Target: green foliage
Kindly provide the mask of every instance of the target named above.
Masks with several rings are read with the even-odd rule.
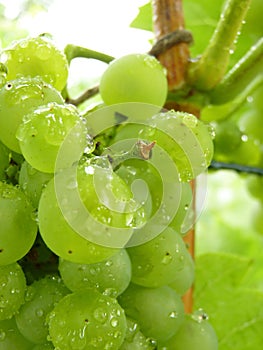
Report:
[[[263,301],[263,293],[259,291],[247,289],[242,280],[251,265],[251,260],[223,253],[214,254],[210,253],[197,257],[196,264],[196,274],[195,301],[196,307],[202,306],[208,314],[212,324],[215,328],[219,339],[219,350],[234,350],[232,349],[245,350],[260,349],[263,338],[262,330],[263,320],[263,314],[261,306]]]

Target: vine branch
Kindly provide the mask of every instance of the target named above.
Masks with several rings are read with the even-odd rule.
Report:
[[[233,170],[237,172],[243,173],[247,173],[256,174],[262,176],[263,176],[263,168],[261,168],[250,166],[242,165],[234,163],[229,163],[214,161],[212,161],[209,167],[209,169],[221,170],[224,169],[229,170]]]
[[[191,32],[187,30],[183,29],[179,29],[181,30],[176,30],[163,36],[156,42],[148,53],[149,54],[157,57],[158,56],[174,46],[183,43],[191,44],[193,41],[193,37]]]
[[[167,35],[171,35],[175,31],[179,31],[184,29],[184,20],[182,4],[182,0],[152,0],[153,16],[153,25],[156,41],[160,40]],[[182,41],[180,44],[174,45],[162,52],[157,57],[161,63],[167,70],[167,74],[169,89],[170,91],[178,89],[184,85],[187,68],[189,60],[189,52],[188,43]]]
[[[263,79],[263,38],[262,38],[253,46],[252,46],[245,56],[241,58],[233,68],[229,72],[223,79],[209,94],[210,98],[210,102],[213,104],[223,104],[228,102],[234,99],[245,90],[249,87],[252,89],[258,84],[262,83]]]
[[[188,83],[193,86],[202,91],[210,90],[220,82],[224,75],[228,67],[229,59],[235,43],[235,41],[242,25],[251,2],[251,0],[227,0],[224,6],[224,9],[209,43],[199,60],[191,63],[188,72]]]

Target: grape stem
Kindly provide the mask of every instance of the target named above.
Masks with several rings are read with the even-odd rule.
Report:
[[[74,99],[69,97],[68,95],[66,98],[66,103],[69,103],[74,105],[77,106],[84,102],[88,99],[94,96],[99,93],[99,86],[95,86],[91,88],[89,88],[83,93],[78,97]]]
[[[74,58],[82,58],[93,59],[101,61],[106,63],[110,63],[114,58],[113,56],[108,55],[104,53],[93,50],[87,48],[72,44],[68,44],[64,49],[64,52],[66,56],[69,65]],[[78,105],[98,93],[98,88],[96,87],[89,89],[82,94],[81,96],[76,99],[71,99],[69,96],[67,86],[66,86],[62,92],[62,94],[66,102],[71,104]]]
[[[209,169],[213,169],[220,170],[225,169],[229,170],[233,170],[237,172],[243,173],[247,173],[256,174],[262,176],[263,176],[263,168],[259,168],[250,166],[242,165],[234,163],[227,163],[215,161],[212,161],[209,167]]]
[[[69,63],[75,58],[79,57],[80,58],[86,58],[98,60],[106,63],[110,63],[114,58],[114,57],[103,53],[86,48],[79,46],[71,44],[69,44],[65,47],[64,51],[66,56]]]
[[[155,141],[148,143],[145,142],[141,140],[137,140],[130,150],[122,153],[114,153],[109,149],[108,148],[108,153],[106,155],[111,165],[114,170],[118,168],[118,166],[126,160],[129,159],[134,158],[138,158],[144,160],[148,160],[151,158],[152,154],[152,150],[154,146],[156,143]]]
[[[187,80],[190,85],[201,91],[208,91],[215,87],[222,79],[226,72],[231,54],[234,48],[235,42],[251,2],[251,0],[227,0],[224,6],[224,8],[214,32],[207,47],[199,60],[196,60],[190,63],[188,70],[188,76]]]
[[[223,104],[233,100],[240,94],[244,92],[242,91],[248,90],[247,93],[263,82],[263,38],[261,38],[255,45],[251,47],[247,54],[243,56],[216,87],[209,93],[210,99],[210,103],[215,104]]]

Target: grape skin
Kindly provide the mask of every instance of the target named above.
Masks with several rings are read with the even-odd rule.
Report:
[[[81,236],[71,228],[62,214],[57,201],[54,183],[54,179],[51,179],[42,193],[39,204],[38,211],[39,228],[41,236],[48,247],[57,255],[67,260],[78,263],[93,263],[104,260],[114,254],[118,250],[111,248],[109,248],[97,245],[89,241]]]
[[[0,350],[13,350],[17,349],[22,350],[31,350],[34,345],[25,338],[22,335],[19,331],[16,324],[14,316],[13,318],[0,321]],[[43,350],[45,349],[41,349],[39,350]]]
[[[127,327],[126,318],[123,310],[118,303],[117,300],[105,295],[100,294],[99,292],[93,289],[85,289],[67,295],[58,302],[49,316],[48,322],[51,339],[54,345],[65,350],[77,349],[88,350],[94,349],[99,350],[111,349],[114,350],[119,348],[124,339]]]
[[[155,57],[145,54],[131,54],[120,57],[111,62],[102,76],[100,82],[100,93],[105,103],[109,105],[126,102],[140,102],[147,103],[159,106],[163,106],[166,99],[168,85],[166,75],[164,69]]]
[[[32,76],[30,77],[40,76],[43,80],[52,85],[60,92],[66,84],[68,76],[68,63],[65,54],[55,46],[53,42],[48,37],[42,36],[37,36],[39,37],[26,38],[13,43],[2,52],[1,57],[1,61],[4,63],[8,70],[7,80],[15,79],[19,76]]]
[[[130,282],[131,278],[131,264],[130,259],[125,249],[121,249],[112,256],[100,262],[92,264],[78,264],[67,261],[60,258],[59,261],[59,271],[62,278],[67,287],[72,291],[76,291],[85,288],[95,288],[102,293],[115,297],[122,293],[126,289]]]
[[[184,306],[180,296],[171,288],[167,286],[163,286],[158,288],[148,288],[140,286],[131,283],[129,286],[118,298],[120,304],[124,309],[127,316],[137,321],[143,334],[158,341],[165,341],[171,337],[176,333],[183,321],[184,317]]]
[[[151,287],[151,288],[163,286],[173,282],[175,276],[177,272],[183,269],[185,262],[185,257],[188,253],[182,238],[178,233],[168,226],[166,229],[153,239],[141,245],[127,248],[127,250],[131,260],[132,270],[132,282],[145,287]]]
[[[51,86],[46,83],[39,77],[32,78],[28,77],[22,77],[17,79],[8,81],[4,87],[0,91],[0,104],[2,107],[0,111],[0,140],[9,148],[13,151],[21,154],[21,150],[16,135],[17,130],[25,115],[35,108],[49,103],[50,102],[63,103],[63,99],[60,93]]]
[[[58,154],[61,146],[69,133],[71,138],[74,138],[75,144],[71,147],[84,147],[84,142],[86,135],[86,131],[85,126],[77,110],[74,106],[54,103],[51,103],[35,109],[30,113],[25,116],[17,131],[16,135],[19,141],[20,148],[24,157],[32,167],[42,172],[50,173],[54,173]],[[69,166],[72,164],[64,164],[64,166]]]
[[[203,319],[201,314],[197,319],[195,315],[186,315],[185,319],[183,323],[174,337],[170,338],[167,342],[162,343],[162,345],[158,346],[158,350],[189,350],[218,350],[218,342],[216,334],[214,329],[206,318]]]
[[[0,285],[1,289],[0,300],[0,320],[4,320],[9,319],[17,312],[24,301],[24,296],[26,289],[26,281],[25,276],[19,264],[18,263],[14,263],[8,265],[0,266]]]
[[[53,310],[55,304],[63,297],[69,293],[69,291],[64,284],[61,279],[56,276],[48,276],[48,275],[43,278],[35,281],[28,287],[25,297],[25,303],[21,307],[18,314],[15,317],[18,328],[25,338],[35,344],[41,344],[46,341],[48,334],[48,328],[46,322],[46,315]]]
[[[4,265],[16,262],[28,253],[36,238],[37,232],[37,225],[33,208],[31,204],[23,192],[17,187],[6,183],[0,182],[0,217],[1,221],[0,232],[0,265]],[[19,245],[14,243],[19,242]]]

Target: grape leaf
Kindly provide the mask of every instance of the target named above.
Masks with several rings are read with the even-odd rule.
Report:
[[[219,350],[231,350],[235,349],[242,350],[250,350],[261,349],[263,338],[262,328],[263,324],[263,311],[262,307],[263,299],[263,293],[260,291],[246,289],[242,282],[243,278],[251,266],[253,260],[224,253],[208,253],[196,257],[196,267],[195,308],[202,308],[208,313],[211,323],[214,327],[218,336],[219,342]]]
[[[140,9],[139,10],[138,14],[135,19],[131,22],[130,26],[133,28],[147,30],[147,31],[151,31],[153,30],[152,15],[152,9],[151,2],[150,2],[138,8]]]

